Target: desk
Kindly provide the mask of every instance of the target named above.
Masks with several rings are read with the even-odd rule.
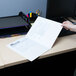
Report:
[[[4,68],[4,64],[0,56],[0,69],[3,68]]]
[[[23,36],[19,36],[8,38],[0,39],[0,68],[5,68],[6,67],[15,65],[28,62],[29,61],[25,58],[16,53],[7,47],[7,43],[8,44],[20,38],[24,37],[24,34]],[[75,50],[76,50],[76,35],[68,35],[70,36],[61,37],[57,39],[53,47],[51,47],[53,48],[49,50],[40,56],[39,59],[47,57],[56,55],[68,52]]]

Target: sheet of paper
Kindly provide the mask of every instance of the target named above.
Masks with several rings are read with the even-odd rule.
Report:
[[[38,17],[27,34],[25,37],[15,41],[15,42],[9,44],[8,47],[12,49],[14,50],[12,51],[14,51],[25,57],[27,59],[31,61],[32,61],[41,55],[48,50],[51,49],[59,34],[62,28],[61,23],[56,22],[51,20],[46,19],[42,17]]]

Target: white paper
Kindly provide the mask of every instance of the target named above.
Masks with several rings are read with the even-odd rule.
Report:
[[[32,61],[41,55],[48,50],[51,49],[59,34],[62,28],[61,24],[62,26],[62,24],[55,21],[54,21],[47,19],[46,19],[42,17],[38,17],[27,34],[26,36],[20,39],[15,41],[15,42],[9,44],[8,47],[12,49],[14,50],[12,51],[14,51],[25,57],[27,59],[31,61]]]

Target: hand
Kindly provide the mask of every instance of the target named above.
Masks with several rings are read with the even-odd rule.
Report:
[[[76,26],[69,21],[64,21],[62,24],[62,25],[66,30],[75,31],[76,31]]]

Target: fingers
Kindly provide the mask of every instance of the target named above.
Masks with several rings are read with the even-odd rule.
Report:
[[[62,24],[63,27],[67,30],[71,29],[68,27],[72,24],[68,21],[64,21]]]
[[[63,27],[67,30],[74,31],[74,25],[69,21],[64,21],[62,24]]]
[[[67,24],[68,22],[69,21],[64,21],[63,24]]]
[[[67,30],[69,30],[66,26],[62,26]]]

